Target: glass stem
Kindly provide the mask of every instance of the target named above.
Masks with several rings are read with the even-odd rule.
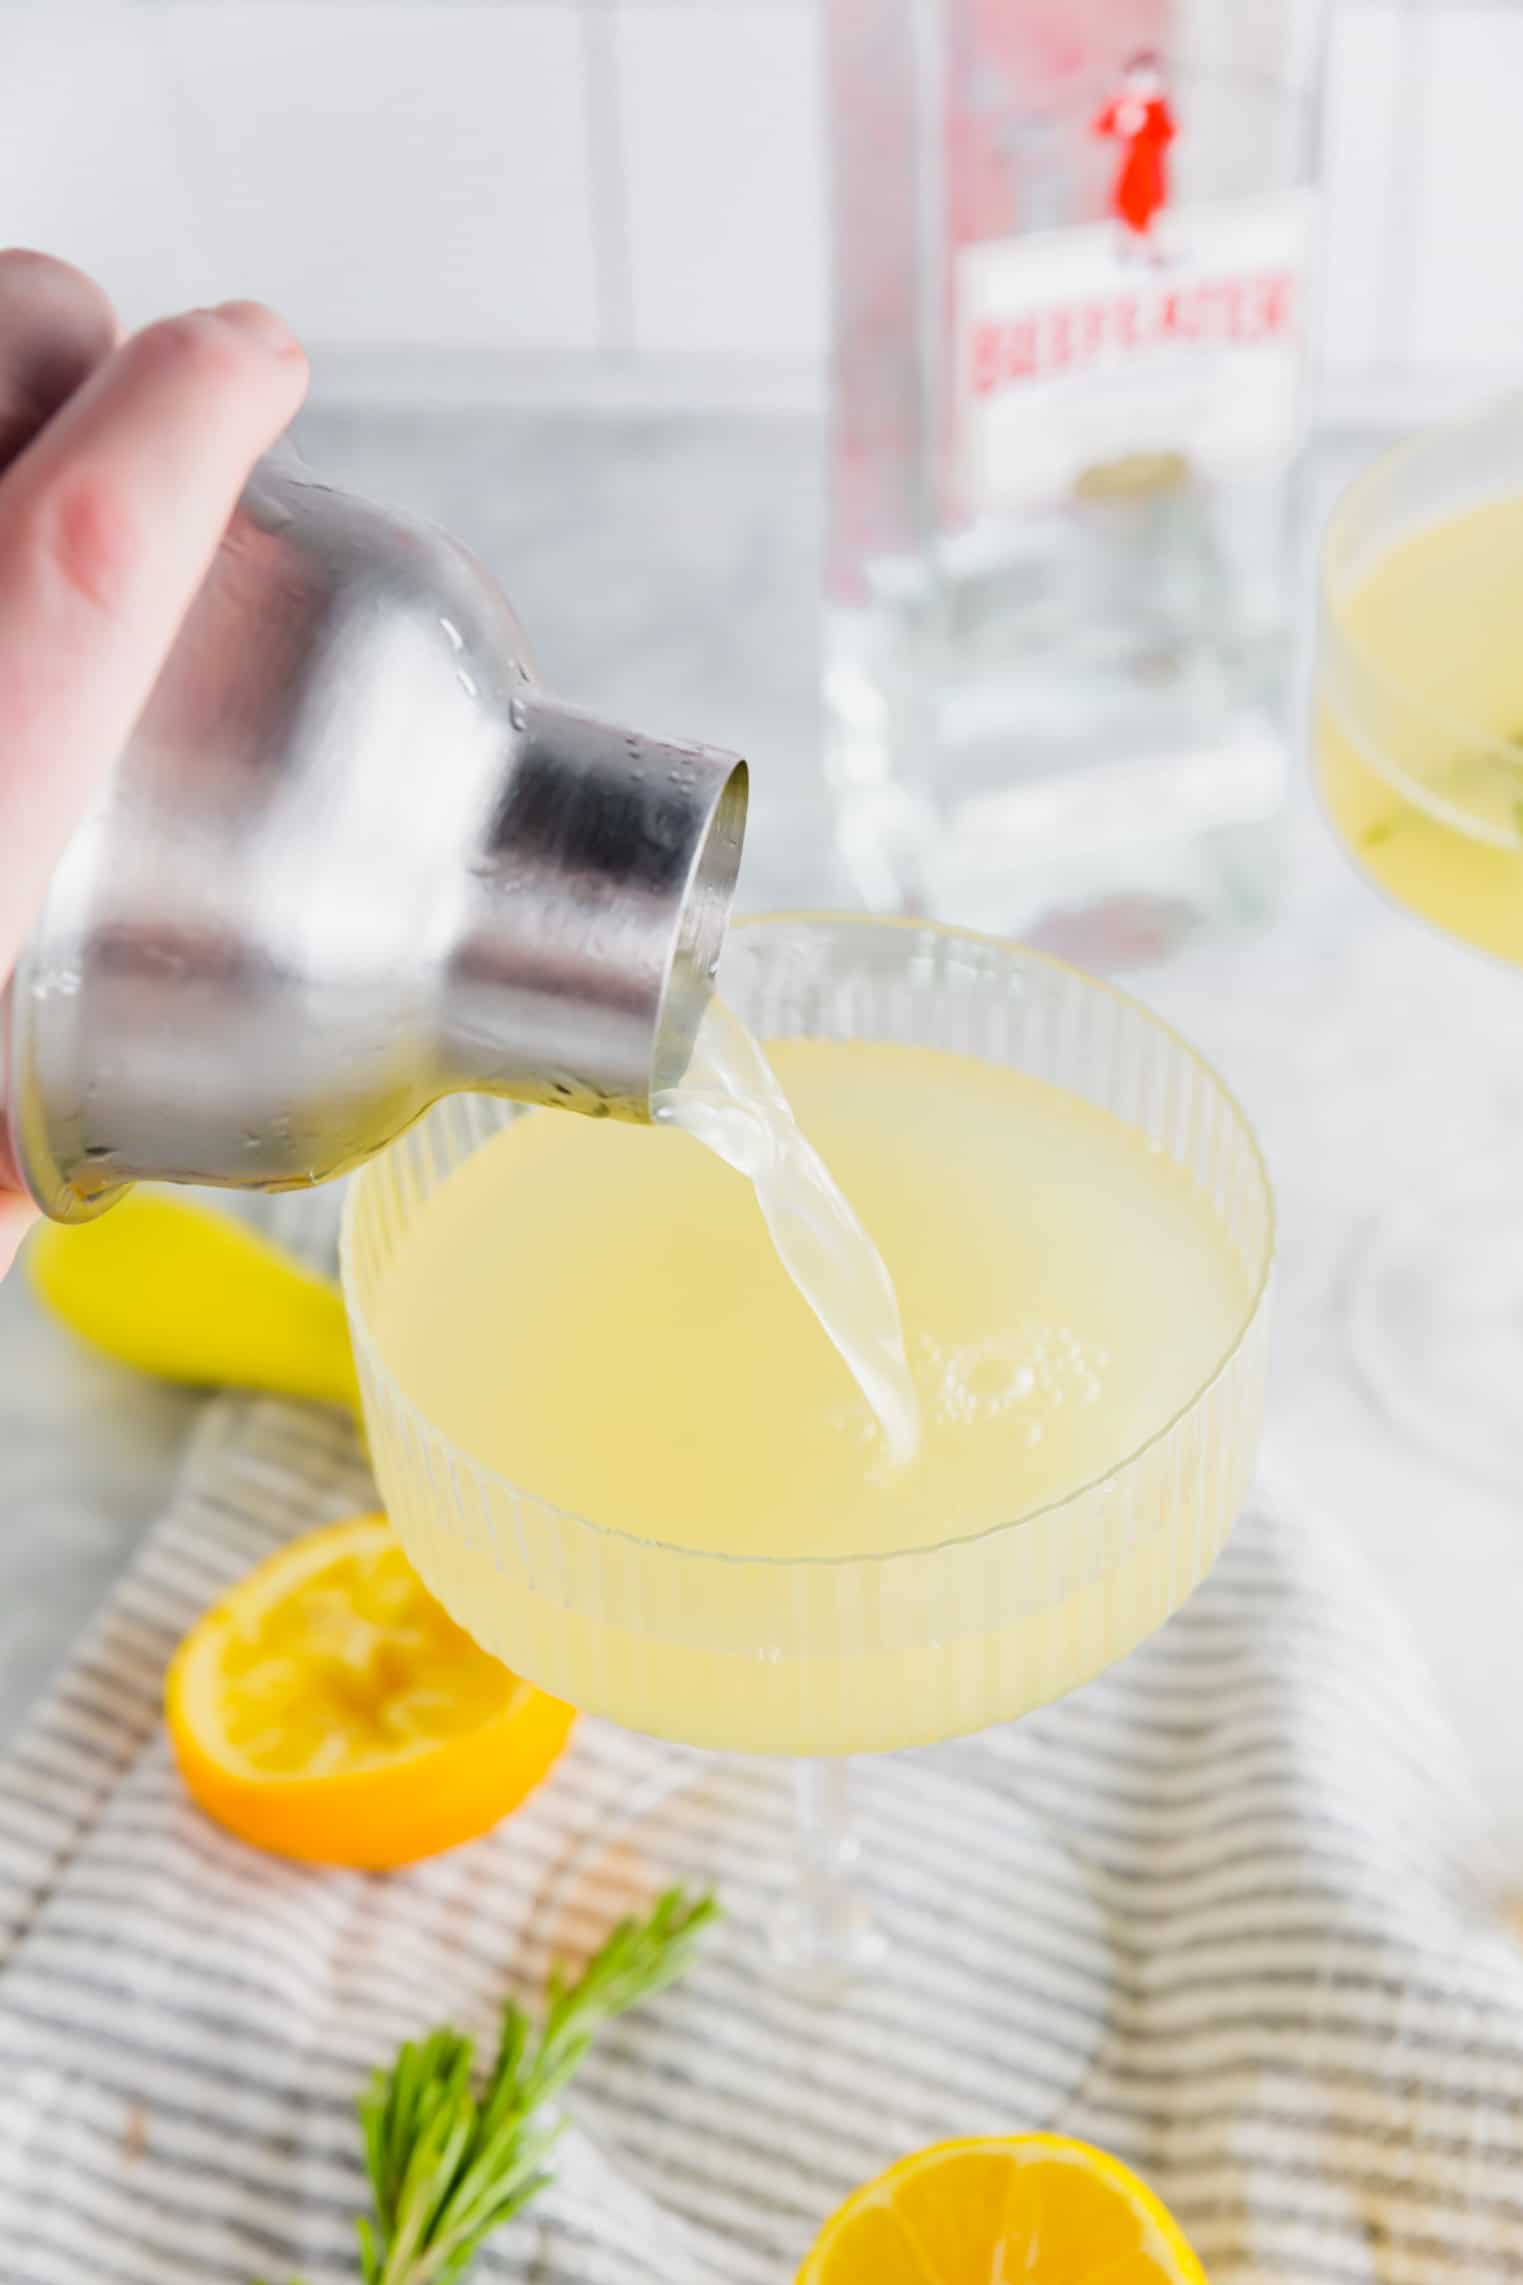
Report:
[[[850,1760],[838,1758],[800,1759],[791,1764],[795,1813],[794,1856],[791,1890],[773,1928],[773,1954],[793,1984],[826,1999],[881,1963],[886,1948],[858,1879],[859,1847],[851,1818]]]

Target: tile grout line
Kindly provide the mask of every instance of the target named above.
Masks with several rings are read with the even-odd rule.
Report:
[[[627,168],[619,105],[617,30],[611,8],[597,0],[581,0],[585,100],[589,157],[590,197],[599,347],[604,352],[631,354],[635,348],[636,328],[627,191]]]
[[[1432,69],[1431,24],[1423,0],[1399,0],[1392,24],[1398,47],[1387,170],[1388,197],[1380,262],[1382,306],[1376,315],[1380,354],[1410,368],[1414,351],[1418,292],[1418,240],[1423,164],[1427,157],[1431,100],[1428,84]],[[1391,163],[1399,158],[1403,145],[1418,163],[1405,166]]]

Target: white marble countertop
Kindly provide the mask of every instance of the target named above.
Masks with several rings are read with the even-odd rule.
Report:
[[[1283,1235],[1266,1471],[1363,1547],[1425,1651],[1447,1713],[1467,1746],[1513,1877],[1523,1886],[1523,1490],[1492,1486],[1407,1444],[1368,1399],[1352,1366],[1345,1323],[1350,1270],[1384,1206],[1436,1193],[1482,1160],[1510,1153],[1523,1174],[1523,1007],[1517,980],[1380,906],[1333,850],[1302,786],[1293,805],[1289,891],[1277,925],[1256,937],[1201,946],[1130,981],[1216,1060],[1256,1118],[1276,1183]],[[814,788],[813,609],[818,580],[817,439],[804,423],[645,418],[639,424],[514,416],[314,412],[305,421],[308,458],[337,479],[414,505],[455,530],[500,571],[534,638],[546,678],[567,696],[657,730],[695,734],[749,753],[758,790],[742,897],[750,906],[816,901],[826,893],[821,810]],[[39,1317],[19,1277],[0,1288],[0,1741],[46,1677],[163,1500],[195,1399],[144,1384],[79,1351]]]

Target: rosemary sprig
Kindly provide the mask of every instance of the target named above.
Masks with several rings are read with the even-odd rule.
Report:
[[[601,2026],[669,1986],[684,1972],[697,1935],[716,1916],[716,1901],[673,1888],[661,1896],[647,1919],[622,1921],[574,1981],[555,1966],[549,1978],[543,2026],[537,2034],[516,1999],[506,2002],[495,2062],[479,2095],[473,2089],[474,2042],[448,2026],[402,2046],[390,2070],[377,2070],[358,2102],[373,2208],[357,2222],[362,2285],[458,2285],[487,2238],[525,2207],[550,2181],[549,2159],[564,2122],[542,2116],[581,2063]]]

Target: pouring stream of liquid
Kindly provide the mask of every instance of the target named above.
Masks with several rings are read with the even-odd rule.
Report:
[[[655,1120],[686,1132],[750,1181],[782,1265],[845,1363],[882,1428],[890,1457],[899,1464],[914,1456],[920,1433],[920,1403],[909,1368],[895,1289],[879,1251],[797,1123],[759,1042],[732,1011],[715,999],[706,1013],[683,1081],[652,1099]]]

